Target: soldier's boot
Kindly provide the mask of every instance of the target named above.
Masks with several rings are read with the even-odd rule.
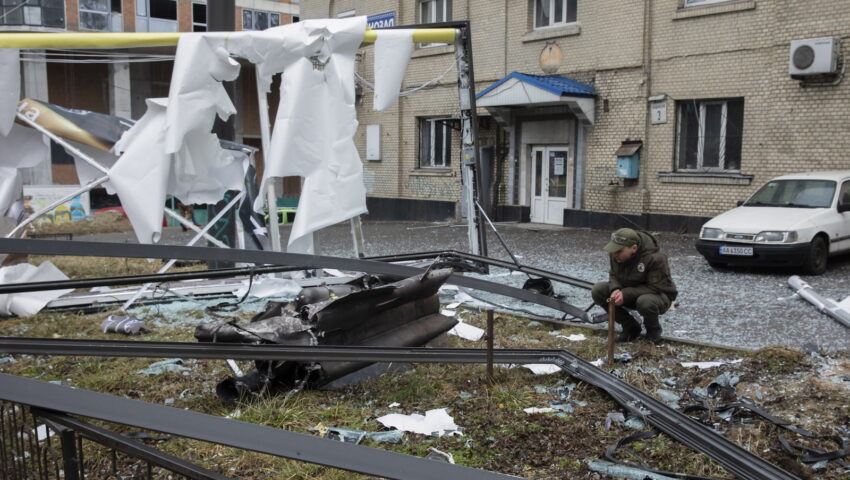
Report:
[[[659,321],[659,316],[656,314],[645,314],[643,317],[646,330],[646,338],[655,345],[659,345],[661,342],[662,328]]]
[[[629,342],[639,337],[641,330],[640,324],[627,312],[619,307],[616,311],[615,320],[622,326],[622,331],[616,339],[617,342]]]

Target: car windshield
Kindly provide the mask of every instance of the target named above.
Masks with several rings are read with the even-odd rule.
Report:
[[[836,181],[826,180],[797,179],[799,180],[778,180],[770,181],[745,202],[744,206],[786,207],[807,208],[827,208],[831,206],[836,186]]]

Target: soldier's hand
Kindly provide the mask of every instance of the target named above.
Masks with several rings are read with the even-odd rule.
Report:
[[[611,301],[613,301],[616,306],[621,306],[623,303],[623,296],[621,290],[618,289],[613,291],[610,296]]]

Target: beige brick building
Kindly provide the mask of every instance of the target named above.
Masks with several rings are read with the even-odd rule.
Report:
[[[582,226],[609,227],[631,223],[650,229],[696,230],[704,219],[732,207],[773,176],[801,171],[849,168],[850,82],[844,80],[844,57],[850,45],[850,2],[775,0],[302,0],[302,19],[362,15],[393,19],[396,26],[447,20],[471,21],[483,168],[492,212],[498,218]],[[413,218],[432,219],[461,216],[459,150],[456,126],[458,104],[455,72],[451,70],[435,86],[402,98],[389,112],[373,113],[371,92],[363,90],[358,143],[365,165],[371,215],[380,218]],[[419,46],[415,51],[402,89],[412,89],[442,74],[455,63],[452,46]],[[789,56],[792,40],[832,37],[835,42],[818,42],[813,69],[832,49],[839,59],[823,75],[789,76]],[[618,154],[638,154],[638,178],[619,178]],[[360,75],[371,80],[373,47],[363,47],[358,60]]]

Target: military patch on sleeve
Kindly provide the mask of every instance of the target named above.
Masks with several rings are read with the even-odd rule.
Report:
[[[642,263],[638,263],[637,268],[638,271],[642,273],[645,271],[645,267],[644,263],[640,262]]]

